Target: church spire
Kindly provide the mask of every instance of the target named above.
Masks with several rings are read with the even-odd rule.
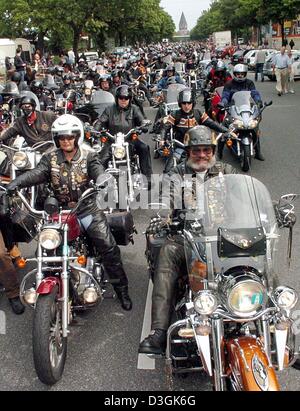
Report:
[[[187,23],[184,13],[182,12],[179,24],[179,31],[187,31],[188,27],[187,28]]]

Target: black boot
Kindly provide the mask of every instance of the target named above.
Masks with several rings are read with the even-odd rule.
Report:
[[[218,158],[221,159],[222,159],[223,155],[223,150],[225,145],[225,141],[223,141],[219,140],[218,144],[217,149]]]
[[[140,343],[138,352],[140,353],[149,354],[157,354],[157,355],[165,353],[167,336],[167,331],[162,329],[154,329],[156,330],[152,330],[148,337],[147,337]]]
[[[259,160],[260,161],[265,161],[265,159],[261,152],[260,143],[260,141],[258,137],[257,143],[255,147],[255,158]]]
[[[117,286],[114,288],[118,298],[120,300],[122,308],[127,311],[131,310],[132,308],[132,302],[129,296],[128,291],[128,286]]]
[[[21,301],[19,297],[17,296],[18,297],[10,298],[9,297],[9,302],[14,313],[18,315],[22,314],[25,310],[25,308]]]

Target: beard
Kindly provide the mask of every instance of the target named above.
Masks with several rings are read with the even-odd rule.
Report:
[[[213,155],[211,159],[207,164],[208,165],[204,167],[200,165],[198,164],[200,163],[192,161],[192,160],[190,157],[187,161],[187,165],[195,171],[198,172],[203,172],[211,168],[215,165],[216,161],[215,155]]]

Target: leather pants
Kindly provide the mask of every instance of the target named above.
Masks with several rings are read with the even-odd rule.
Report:
[[[152,168],[150,150],[149,146],[140,140],[139,139],[135,141],[134,141],[133,145],[134,145],[136,152],[139,156],[140,166],[142,174],[146,176],[147,178],[151,178],[152,170]]]
[[[95,256],[101,258],[104,267],[112,283],[115,287],[128,286],[128,280],[125,272],[123,266],[120,253],[120,250],[111,232],[104,214],[101,210],[93,211],[93,214],[87,216],[82,219],[78,217],[89,239],[96,249],[97,255]]]
[[[13,298],[19,296],[19,283],[16,270],[13,263],[5,245],[3,237],[0,231],[0,280],[1,284],[5,287],[6,294],[8,298]]]
[[[160,252],[157,270],[154,277],[154,284],[152,298],[152,320],[151,329],[162,329],[167,330],[170,323],[172,312],[173,303],[177,281],[181,276],[185,276],[187,271],[184,246],[176,236],[171,239],[167,239]]]

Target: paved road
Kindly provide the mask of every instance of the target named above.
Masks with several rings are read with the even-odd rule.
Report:
[[[40,383],[35,373],[33,366],[31,339],[32,311],[28,308],[23,316],[16,316],[11,313],[5,297],[0,295],[0,310],[5,311],[7,328],[5,335],[0,335],[0,390],[87,390],[124,391],[133,390],[158,391],[167,389],[163,360],[152,360],[139,356],[137,351],[142,332],[147,334],[149,329],[149,312],[144,315],[149,283],[144,255],[145,247],[143,232],[147,225],[149,212],[135,211],[134,218],[139,233],[135,239],[135,244],[122,248],[123,261],[130,280],[130,292],[135,306],[131,312],[124,312],[116,300],[108,299],[95,311],[78,318],[78,324],[72,327],[69,340],[67,362],[62,380],[53,387],[49,388]],[[300,152],[299,124],[300,82],[296,83],[296,94],[278,97],[275,91],[275,83],[267,81],[256,84],[266,101],[273,99],[273,106],[265,111],[262,126],[262,148],[266,158],[265,162],[254,161],[252,174],[266,184],[274,199],[287,192],[300,192],[299,180],[300,174],[299,156]],[[300,260],[299,256],[300,242],[300,222],[295,227],[294,248],[294,257],[290,270],[282,270],[282,282],[293,286],[300,291]],[[178,390],[210,390],[209,382],[204,374],[188,376],[186,379],[176,378],[173,387]],[[292,368],[279,374],[282,390],[300,390],[300,373]],[[227,151],[223,159],[238,167],[236,162]],[[162,166],[159,160],[154,160],[154,172],[161,172]],[[149,118],[153,120],[154,110],[149,107],[146,111]],[[34,246],[25,246],[23,252],[31,254]],[[300,205],[296,205],[299,216]]]

